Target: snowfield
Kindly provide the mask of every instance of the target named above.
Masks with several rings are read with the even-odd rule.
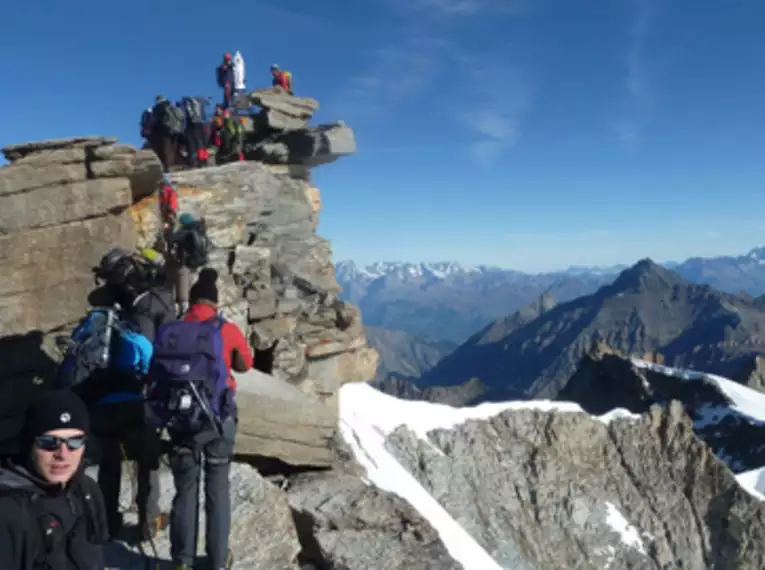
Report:
[[[544,400],[488,403],[474,407],[456,408],[446,405],[420,401],[401,400],[381,392],[364,383],[348,383],[341,388],[339,401],[341,434],[359,462],[366,470],[369,483],[401,497],[416,509],[437,531],[451,556],[468,570],[505,570],[480,545],[385,448],[386,437],[401,425],[407,427],[423,441],[429,442],[428,432],[438,429],[450,429],[471,420],[486,420],[507,410],[554,410],[565,413],[585,413],[577,403]],[[710,407],[699,421],[708,425],[732,414],[747,422],[765,424],[765,395],[721,377],[688,370],[672,368],[632,358],[635,366],[654,370],[684,381],[704,380],[716,384],[730,401],[731,405]],[[620,535],[623,544],[644,553],[643,532],[631,525],[615,505],[607,503],[605,522]],[[739,474],[737,479],[742,488],[761,500],[765,500],[765,467]],[[618,420],[627,421],[639,417],[623,409],[616,409],[596,418],[605,423]]]
[[[546,411],[555,410],[567,413],[585,413],[579,405],[568,402],[556,402],[545,400],[522,402],[488,403],[474,407],[456,408],[446,405],[420,401],[401,400],[383,393],[364,383],[349,383],[342,387],[340,393],[340,430],[343,438],[350,446],[357,460],[366,469],[369,482],[382,489],[400,496],[416,509],[437,531],[451,556],[468,570],[504,570],[451,516],[430,494],[385,448],[386,437],[398,427],[406,426],[424,441],[428,441],[428,432],[437,429],[449,429],[470,420],[486,420],[506,410],[528,409]],[[623,543],[642,551],[643,547],[639,531],[630,525],[615,506],[610,506],[607,523],[622,536]],[[638,417],[625,410],[617,409],[597,419],[605,422]]]

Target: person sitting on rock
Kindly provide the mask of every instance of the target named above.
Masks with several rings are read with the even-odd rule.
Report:
[[[109,538],[102,495],[96,483],[85,474],[84,452],[88,441],[90,418],[85,404],[69,390],[52,390],[39,397],[28,409],[21,437],[25,453],[15,461],[8,461],[0,472],[0,568],[7,570],[22,570],[44,568],[51,570],[100,570],[106,567],[103,545]]]
[[[223,63],[216,68],[216,77],[218,85],[223,89],[223,105],[226,109],[229,107],[234,90],[234,81],[235,83],[234,71],[231,54],[229,53],[224,54]]]
[[[219,435],[214,432],[197,434],[190,438],[175,437],[171,434],[170,462],[176,489],[171,516],[171,555],[174,563],[173,570],[190,570],[193,566],[197,547],[198,501],[201,464],[203,455],[205,460],[205,475],[206,549],[209,560],[209,567],[216,570],[231,569],[233,562],[229,546],[229,536],[231,524],[231,505],[229,476],[237,427],[237,414],[235,408],[231,416],[222,419]],[[234,392],[237,385],[230,371],[245,372],[252,367],[254,358],[246,338],[236,325],[224,319],[220,328],[223,341],[223,356],[228,374],[228,388]],[[208,268],[202,270],[190,293],[192,305],[184,321],[209,321],[219,318],[218,307],[219,295],[216,283],[218,275],[215,270]]]

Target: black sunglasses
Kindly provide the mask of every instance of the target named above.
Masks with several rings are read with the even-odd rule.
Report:
[[[65,438],[49,435],[42,435],[35,438],[35,446],[39,449],[45,451],[55,451],[59,450],[62,444],[67,444],[66,445],[70,451],[79,450],[85,446],[87,439],[86,435],[78,435]]]

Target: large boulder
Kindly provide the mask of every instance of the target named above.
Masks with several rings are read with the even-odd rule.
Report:
[[[252,370],[245,374],[237,374],[237,401],[240,413],[236,450],[237,455],[274,458],[294,466],[328,467],[335,461],[331,444],[337,428],[337,418],[333,411],[293,385],[257,371]]]
[[[305,128],[309,120],[320,106],[316,100],[309,98],[292,96],[280,89],[262,89],[254,91],[250,95],[251,103],[260,107],[262,111],[255,119],[255,129],[267,129],[281,131]]]
[[[299,164],[312,167],[333,162],[339,158],[356,152],[356,143],[354,134],[352,129],[343,123],[334,123],[314,127],[291,130],[284,133],[270,137],[266,140],[255,144],[246,146],[246,153],[248,157],[269,163],[278,164]]]

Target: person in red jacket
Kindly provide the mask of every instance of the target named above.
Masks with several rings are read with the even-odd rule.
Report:
[[[218,307],[217,272],[210,268],[205,268],[200,273],[196,283],[191,287],[189,298],[191,305],[183,320],[187,321],[205,321],[214,318],[218,313]],[[221,330],[224,346],[224,356],[227,369],[229,373],[229,386],[235,389],[236,383],[232,374],[232,369],[237,372],[245,372],[252,368],[254,361],[253,353],[246,338],[237,325],[229,321],[225,321]]]
[[[211,439],[190,443],[174,442],[169,453],[176,491],[170,519],[171,555],[175,569],[186,570],[193,566],[197,547],[197,516],[201,462],[204,455],[204,472],[206,524],[206,547],[210,568],[231,570],[233,559],[229,546],[231,521],[230,466],[233,455],[237,428],[237,418],[235,413],[223,421],[219,433]],[[191,288],[189,297],[192,304],[183,321],[205,321],[215,318],[218,314],[217,271],[206,267],[200,273],[196,282]],[[229,321],[224,321],[220,331],[223,338],[225,364],[229,374],[228,385],[232,390],[236,390],[236,383],[230,371],[245,372],[253,366],[253,354],[243,333],[237,326]]]

